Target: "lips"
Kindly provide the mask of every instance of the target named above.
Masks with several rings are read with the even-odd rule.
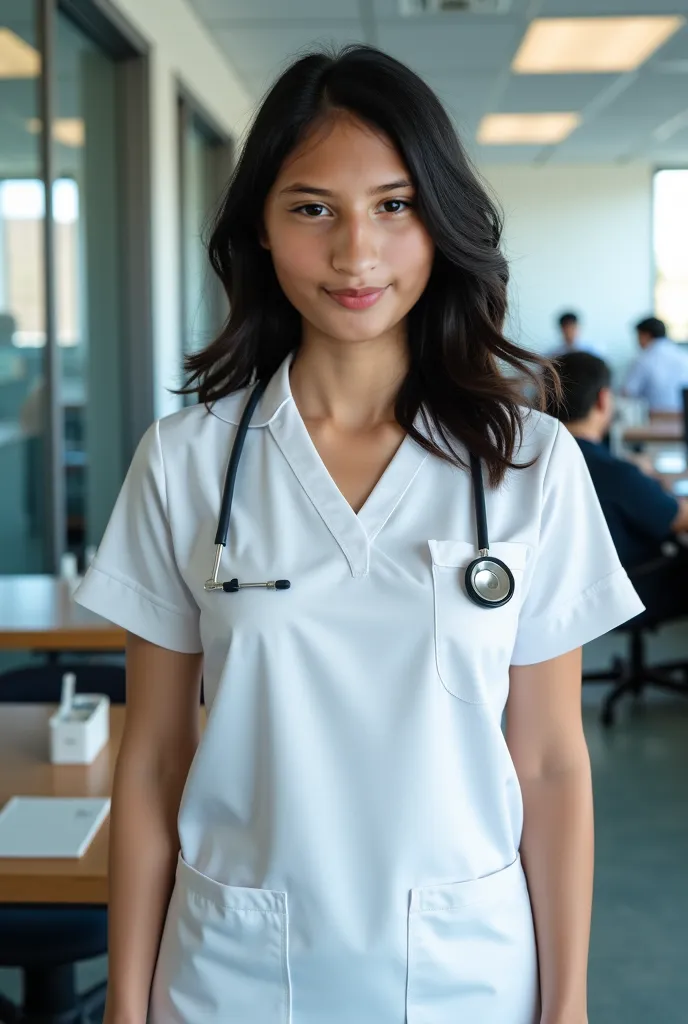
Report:
[[[342,306],[349,309],[356,310],[368,309],[374,305],[381,297],[386,290],[386,286],[381,288],[346,289],[331,291],[327,289],[327,294],[335,301]]]

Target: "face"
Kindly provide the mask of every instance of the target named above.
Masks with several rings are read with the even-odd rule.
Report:
[[[565,343],[570,346],[574,345],[579,333],[579,325],[575,322],[569,322],[561,325],[561,330]]]
[[[652,340],[652,336],[642,331],[638,331],[637,334],[639,346],[643,349],[647,348],[651,344]]]
[[[431,272],[434,246],[414,207],[415,193],[407,167],[388,138],[347,114],[337,114],[312,133],[286,160],[265,203],[263,244],[270,250],[279,283],[288,299],[303,317],[304,333],[353,344],[405,333],[405,318],[424,290]]]

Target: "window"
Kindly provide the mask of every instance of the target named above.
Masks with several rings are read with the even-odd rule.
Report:
[[[207,236],[231,168],[231,145],[221,134],[213,129],[191,100],[184,96],[179,101],[181,252],[181,307],[182,349],[185,354],[206,346],[219,331],[226,314],[226,301],[222,289],[209,264],[206,249]]]
[[[83,556],[86,546],[100,541],[134,445],[152,417],[152,378],[148,370],[151,345],[149,290],[148,142],[145,46],[117,16],[112,24],[96,0],[0,0],[0,477],[4,486],[0,507],[0,574],[54,572],[65,549]],[[38,38],[51,43],[42,52]]]
[[[688,343],[688,169],[661,170],[654,175],[654,193],[653,197],[654,215],[655,308],[656,315],[666,323],[668,335],[675,340]]]
[[[46,453],[44,418],[41,414],[41,383],[45,377],[46,322],[44,257],[45,200],[39,131],[41,58],[37,46],[37,10],[32,2],[20,3],[0,0],[0,50],[6,70],[0,76],[0,479],[4,482],[0,507],[0,573],[40,572],[45,565]]]

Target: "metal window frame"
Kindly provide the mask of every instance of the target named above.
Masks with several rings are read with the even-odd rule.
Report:
[[[55,28],[56,10],[54,0],[39,0],[36,8],[38,47],[41,57],[41,74],[39,80],[39,114],[42,124],[40,136],[40,164],[44,188],[43,255],[45,345],[43,364],[45,379],[43,420],[44,428],[44,488],[46,516],[43,525],[44,564],[50,571],[58,572],[66,538],[66,522],[62,409],[59,399],[60,375],[60,354],[57,341],[55,236],[53,214],[53,186],[55,178],[54,148],[52,130],[55,108]]]
[[[210,142],[212,153],[211,174],[213,189],[220,198],[233,170],[235,158],[235,141],[207,110],[178,75],[176,79],[177,95],[178,212],[179,236],[179,299],[180,345],[182,357],[185,351],[184,335],[189,315],[184,284],[188,269],[183,236],[185,205],[188,177],[188,167],[186,157],[185,137],[192,117]],[[220,323],[225,305],[225,297],[220,282],[215,278],[212,293],[213,316]]]

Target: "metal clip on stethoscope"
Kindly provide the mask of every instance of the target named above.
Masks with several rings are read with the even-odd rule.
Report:
[[[492,608],[504,606],[513,597],[515,586],[513,575],[507,565],[503,561],[490,556],[484,486],[480,460],[472,454],[470,458],[479,554],[465,570],[465,585],[467,594],[472,601],[481,607]],[[203,584],[206,591],[219,591],[235,593],[244,588],[261,588],[275,590],[288,590],[292,584],[286,579],[257,583],[241,583],[235,578],[226,582],[218,581],[219,568],[223,550],[226,545],[234,490],[238,467],[250,421],[257,405],[267,386],[268,380],[263,380],[255,386],[241,418],[232,450],[223,489],[220,514],[215,540],[216,549],[212,577]]]

